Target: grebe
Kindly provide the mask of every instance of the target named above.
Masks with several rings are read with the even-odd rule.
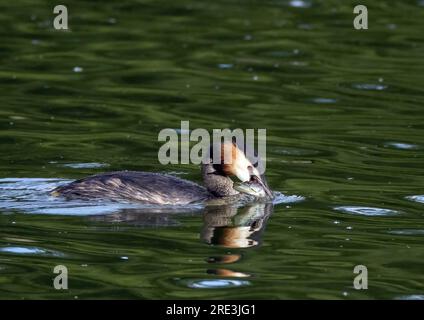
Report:
[[[62,196],[68,199],[95,200],[125,201],[138,202],[149,204],[174,205],[184,205],[216,199],[251,200],[259,198],[266,199],[272,198],[273,194],[267,185],[264,177],[260,175],[256,167],[248,160],[243,152],[233,143],[221,143],[221,164],[212,164],[212,146],[209,156],[209,160],[202,164],[201,171],[204,187],[190,181],[169,175],[149,172],[122,171],[98,174],[84,178],[56,188],[50,193],[54,196]],[[231,158],[228,164],[224,163],[225,150],[231,150]],[[236,176],[243,184],[235,186],[229,176]]]

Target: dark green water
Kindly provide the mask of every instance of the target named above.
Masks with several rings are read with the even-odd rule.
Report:
[[[354,1],[92,1],[67,1],[70,31],[62,32],[52,29],[54,1],[0,3],[0,299],[172,298],[369,299],[424,298],[424,86],[424,1],[362,1],[369,9],[369,31],[355,31],[352,26]],[[181,120],[189,120],[192,128],[267,128],[267,175],[270,186],[286,196],[274,208],[258,207],[194,210],[172,215],[140,213],[137,209],[114,206],[91,207],[68,203],[59,203],[44,194],[63,179],[73,179],[97,172],[126,169],[173,173],[199,182],[198,168],[193,165],[161,166],[157,160],[157,133],[164,128],[179,128]],[[69,268],[69,291],[58,291],[53,288],[53,267],[60,264]],[[354,266],[360,264],[368,267],[368,290],[353,289]],[[305,198],[291,203],[292,194]]]

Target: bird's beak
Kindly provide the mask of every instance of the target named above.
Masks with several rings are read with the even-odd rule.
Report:
[[[251,177],[251,181],[255,181],[261,185],[268,197],[273,198],[273,194],[271,190],[269,188],[263,181],[260,177],[261,176],[253,175]]]
[[[267,185],[262,179],[261,176],[258,171],[255,167],[249,167],[250,179],[250,181],[254,181],[261,185],[268,197],[273,198],[273,194],[272,192]]]

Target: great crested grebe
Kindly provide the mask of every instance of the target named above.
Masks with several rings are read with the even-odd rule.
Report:
[[[174,205],[183,205],[215,199],[225,199],[229,198],[237,200],[268,199],[273,198],[273,194],[267,185],[264,177],[260,175],[256,167],[248,160],[243,152],[233,143],[221,143],[221,164],[212,164],[212,147],[207,161],[201,165],[201,171],[204,187],[193,182],[170,175],[147,172],[123,171],[104,173],[87,177],[56,188],[50,193],[54,196],[62,196],[68,199],[125,201],[138,202],[149,204]],[[231,161],[224,161],[225,150],[231,150]],[[229,176],[236,176],[242,183],[236,187]]]

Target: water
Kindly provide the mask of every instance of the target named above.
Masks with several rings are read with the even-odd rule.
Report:
[[[208,3],[195,1],[129,1],[90,3],[68,1],[70,32],[52,30],[54,1],[43,6],[24,0],[0,5],[1,44],[0,61],[0,298],[32,299],[39,298],[160,298],[164,299],[235,298],[423,299],[424,291],[423,190],[424,124],[424,41],[422,35],[424,15],[423,1],[365,1],[370,13],[369,31],[355,31],[352,27],[354,1],[216,1]],[[275,205],[213,208],[194,207],[163,211],[126,204],[66,202],[48,197],[49,188],[90,174],[121,169],[168,172],[199,182],[198,167],[191,165],[161,166],[157,160],[157,133],[164,128],[179,128],[181,120],[190,120],[190,128],[267,128],[268,137],[267,177],[272,188],[282,194]],[[53,267],[62,264],[69,268],[69,291],[53,290]],[[360,291],[353,289],[353,267],[359,263],[368,267],[369,289]]]

